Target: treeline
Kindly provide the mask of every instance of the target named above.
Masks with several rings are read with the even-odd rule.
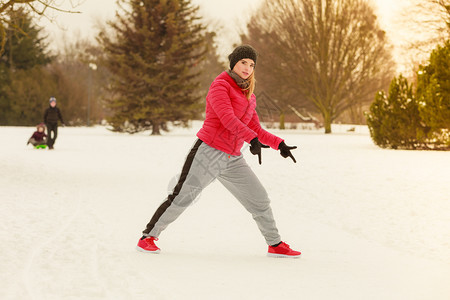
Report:
[[[8,10],[9,23],[6,32],[4,50],[0,57],[0,125],[34,125],[43,121],[43,113],[49,104],[48,100],[51,96],[56,97],[58,103],[63,109],[65,119],[68,124],[73,125],[86,124],[89,108],[92,122],[96,122],[104,118],[106,112],[99,96],[103,93],[101,84],[97,84],[108,74],[100,66],[95,73],[89,69],[89,60],[92,55],[96,55],[97,50],[87,41],[79,41],[73,44],[67,44],[65,48],[55,54],[49,52],[48,45],[41,28],[34,24],[33,19],[23,8],[14,9],[14,7]]]
[[[22,35],[12,26],[7,26],[5,49],[1,59],[2,81],[0,85],[2,110],[0,123],[4,125],[31,125],[41,120],[40,112],[48,105],[47,100],[51,95],[57,98],[69,124],[86,124],[106,119],[114,130],[132,133],[150,129],[157,135],[167,122],[184,125],[191,119],[201,117],[204,107],[204,97],[211,81],[225,68],[218,59],[213,32],[208,31],[198,14],[198,9],[188,1],[124,0],[120,2],[118,14],[98,36],[95,44],[80,41],[53,55],[49,53],[40,32],[26,13],[10,8],[11,19],[24,20],[29,24]],[[326,133],[331,132],[331,124],[344,114],[351,115],[354,123],[364,122],[363,113],[376,91],[388,85],[393,65],[384,32],[380,28],[373,8],[365,0],[283,1],[265,1],[249,22],[247,34],[242,36],[242,43],[250,43],[261,53],[256,71],[258,80],[257,93],[263,91],[276,100],[283,113],[291,106],[309,111],[322,117]],[[31,60],[20,66],[18,62],[22,56],[29,56]],[[29,46],[26,50],[19,40],[28,40]],[[37,50],[35,54],[30,48]]]
[[[113,21],[97,36],[97,41],[79,40],[65,43],[64,47],[55,53],[51,53],[42,29],[35,24],[31,13],[21,6],[13,5],[7,11],[3,50],[0,55],[0,125],[34,125],[41,122],[50,97],[55,97],[64,114],[67,125],[90,125],[106,121],[116,130],[130,133],[154,128],[155,135],[166,128],[167,121],[186,126],[188,120],[201,117],[204,107],[204,100],[211,81],[225,68],[218,58],[214,44],[215,34],[206,30],[196,15],[196,8],[189,5],[189,1],[181,1],[181,5],[175,5],[177,1],[160,4],[158,0],[141,7],[140,1],[128,1],[133,8],[140,11],[138,19],[129,20],[131,25],[143,22],[144,29]],[[122,15],[127,18],[127,11],[123,9]],[[157,11],[150,18],[149,11]],[[160,28],[152,27],[151,22]]]
[[[0,125],[33,125],[41,121],[50,96],[56,97],[69,125],[89,125],[106,120],[113,130],[132,133],[147,130],[157,134],[166,129],[168,122],[185,127],[190,119],[200,118],[204,108],[204,98],[211,82],[226,67],[217,55],[215,35],[198,15],[198,8],[188,0],[161,1],[157,0],[120,0],[116,17],[101,30],[94,41],[78,41],[70,43],[56,53],[50,53],[41,29],[35,25],[29,11],[18,3],[1,12],[0,24],[4,33],[0,37],[2,48],[0,60]],[[241,37],[241,42],[253,45],[259,52],[256,74],[257,82],[256,94],[263,92],[271,98],[278,108],[281,123],[285,113],[293,107],[298,111],[307,111],[321,118],[325,133],[331,133],[331,123],[346,120],[356,124],[366,123],[365,115],[375,98],[375,103],[394,98],[379,91],[388,90],[392,77],[399,87],[403,79],[395,78],[395,66],[386,32],[381,28],[372,3],[366,0],[272,0],[263,3],[247,24],[246,32]],[[442,84],[433,77],[428,77],[427,89],[419,79],[415,98],[420,96],[420,103],[427,103],[427,117],[423,114],[416,121],[425,124],[423,133],[432,141],[431,132],[438,126],[426,121],[433,114],[446,116],[448,99],[444,96],[443,101],[425,100],[442,96]],[[427,2],[445,15],[448,1],[416,0]],[[444,103],[437,108],[431,109],[433,103]],[[422,71],[431,74],[425,65]]]

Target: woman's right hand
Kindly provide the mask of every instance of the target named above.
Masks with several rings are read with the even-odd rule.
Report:
[[[250,142],[250,152],[254,155],[258,155],[259,164],[261,165],[262,164],[261,153],[261,149],[264,148],[269,148],[269,146],[262,144],[257,137],[254,137]]]

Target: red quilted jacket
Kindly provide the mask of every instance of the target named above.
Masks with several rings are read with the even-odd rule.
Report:
[[[222,72],[211,84],[206,100],[206,117],[202,127],[197,134],[197,137],[210,146],[231,155],[240,155],[244,141],[248,143],[257,136],[261,143],[268,145],[274,149],[278,149],[278,146],[283,140],[261,128],[258,116],[256,112],[256,98],[253,93],[249,101],[236,83],[226,72]]]

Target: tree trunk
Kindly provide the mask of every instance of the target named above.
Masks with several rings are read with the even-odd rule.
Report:
[[[150,135],[161,135],[160,128],[160,123],[158,122],[152,122],[152,134]]]
[[[285,128],[285,116],[284,112],[281,112],[280,114],[280,118],[279,129],[284,130]]]
[[[323,116],[324,120],[325,134],[328,134],[332,132],[331,129],[331,124],[332,122],[331,117],[329,113],[330,112],[325,112]]]

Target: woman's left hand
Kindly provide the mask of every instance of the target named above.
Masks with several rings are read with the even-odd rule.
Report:
[[[295,164],[296,162],[296,161],[290,150],[296,149],[298,147],[296,146],[288,146],[282,141],[279,145],[278,149],[280,150],[280,155],[285,158],[290,157],[291,157]]]

